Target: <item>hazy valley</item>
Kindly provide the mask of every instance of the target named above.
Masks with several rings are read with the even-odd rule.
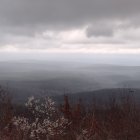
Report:
[[[140,70],[140,66],[126,66],[106,64],[96,64],[80,62],[60,61],[36,61],[30,60],[28,61],[16,61],[0,62],[0,83],[4,88],[8,88],[13,97],[16,97],[16,100],[20,100],[28,97],[32,95],[38,96],[42,96],[47,95],[51,96],[67,94],[72,94],[82,92],[86,92],[99,90],[104,89],[115,89],[119,88],[138,89],[140,86],[140,76],[139,72]]]

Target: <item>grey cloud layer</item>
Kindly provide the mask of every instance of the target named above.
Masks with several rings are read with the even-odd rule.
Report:
[[[74,26],[77,22],[77,24],[84,23],[82,24],[87,23],[95,19],[118,18],[130,18],[135,16],[139,16],[140,8],[139,9],[140,1],[138,0],[1,0],[0,3],[0,18],[1,24],[23,25],[27,25],[31,24],[33,26],[40,24],[46,24],[50,25],[61,24],[71,24]]]
[[[52,39],[44,38],[43,32],[50,31],[54,31],[54,33],[61,31],[74,29],[78,29],[86,27],[85,33],[86,39],[84,37],[75,41],[75,40],[70,41],[70,44],[74,42],[78,42],[83,43],[81,42],[92,43],[99,43],[104,44],[102,43],[110,42],[116,44],[123,42],[127,42],[126,35],[128,39],[129,38],[139,40],[140,30],[135,34],[135,28],[140,28],[140,10],[139,6],[140,4],[140,0],[0,0],[0,35],[2,36],[0,39],[0,46],[10,44],[15,44],[18,46],[28,48],[44,48],[48,46],[55,46],[59,48],[62,40],[63,43],[62,38],[58,35],[56,40],[55,35],[50,37]],[[131,27],[132,29],[132,35],[127,35],[123,32],[127,31],[131,34]],[[36,37],[36,34],[40,34],[40,37]],[[95,41],[93,40],[98,39]]]

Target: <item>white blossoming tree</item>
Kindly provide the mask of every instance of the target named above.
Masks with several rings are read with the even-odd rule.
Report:
[[[28,136],[28,139],[39,140],[48,140],[52,139],[57,136],[57,137],[65,135],[67,128],[70,124],[70,122],[62,116],[58,114],[58,112],[55,106],[55,102],[53,102],[49,97],[38,99],[33,98],[35,97],[30,97],[28,100],[27,104],[26,102],[26,107],[30,110],[31,114],[31,118],[19,117],[15,117],[12,119],[12,123],[15,127],[16,131],[20,132],[21,135],[22,133],[22,139],[25,140],[26,140]]]

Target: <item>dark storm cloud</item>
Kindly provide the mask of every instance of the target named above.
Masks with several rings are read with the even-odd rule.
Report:
[[[113,26],[112,28],[108,26],[103,24],[104,25],[99,25],[98,27],[97,24],[94,28],[94,26],[89,26],[86,31],[87,38],[88,37],[94,37],[92,36],[99,37],[105,37],[103,36],[108,37],[109,37],[113,36],[114,32]]]

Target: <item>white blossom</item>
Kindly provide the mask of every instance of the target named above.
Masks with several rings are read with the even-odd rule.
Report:
[[[50,98],[48,97],[41,99],[36,99],[32,96],[33,97],[28,98],[28,102],[25,104],[28,109],[32,112],[32,117],[34,117],[34,120],[30,121],[26,118],[22,117],[14,117],[12,121],[13,125],[18,129],[16,130],[26,131],[24,130],[28,131],[29,137],[34,140],[35,139],[36,139],[40,140],[40,136],[41,138],[42,136],[47,139],[47,137],[49,137],[57,135],[65,135],[66,128],[70,125],[70,122],[62,116],[57,116],[56,118],[56,114],[57,110],[55,106],[55,102]]]

